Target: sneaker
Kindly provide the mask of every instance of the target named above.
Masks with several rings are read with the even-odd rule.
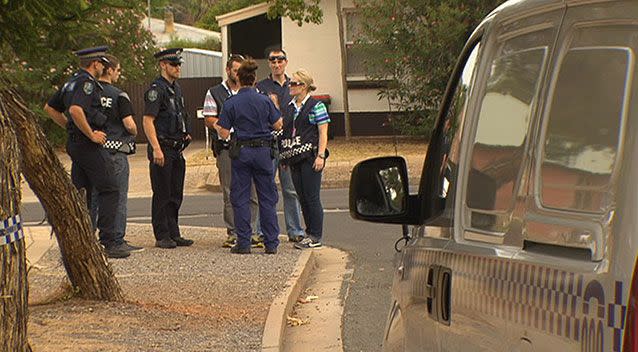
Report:
[[[249,247],[244,248],[237,246],[239,245],[234,245],[234,246],[230,248],[230,252],[236,254],[250,254],[251,252],[251,248]]]
[[[315,241],[308,237],[304,238],[301,242],[297,243],[295,243],[294,247],[298,249],[322,248],[322,243],[319,241]]]
[[[171,239],[176,243],[177,246],[190,246],[195,243],[194,242],[193,240],[187,239],[183,237],[176,237]]]
[[[264,239],[263,235],[259,235],[255,234],[251,236],[251,247],[256,248],[264,248]]]
[[[177,243],[171,239],[167,239],[158,240],[155,242],[155,246],[160,248],[169,249],[175,248],[177,247]]]
[[[140,246],[131,245],[128,241],[124,240],[124,245],[130,253],[132,253],[141,252],[145,250],[145,248]]]
[[[277,254],[277,248],[270,248],[266,247],[265,250],[265,254]]]
[[[227,239],[224,242],[222,246],[222,247],[226,248],[230,248],[236,244],[236,241],[237,239],[235,235],[228,235]]]
[[[289,242],[292,242],[297,243],[302,241],[305,237],[306,236],[300,235],[292,235],[290,236],[289,237]]]
[[[108,258],[112,258],[116,259],[129,257],[130,256],[130,252],[129,252],[124,244],[120,244],[118,245],[110,246],[105,248],[105,252]]]

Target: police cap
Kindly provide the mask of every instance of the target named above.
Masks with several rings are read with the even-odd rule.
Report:
[[[108,50],[108,46],[99,46],[97,47],[88,48],[75,51],[74,53],[78,58],[82,60],[89,59],[93,59],[101,61],[105,63],[109,63],[109,61],[105,55]]]
[[[182,48],[169,48],[171,49],[166,49],[154,54],[154,57],[159,61],[168,61],[176,63],[182,63],[182,58],[181,54],[183,50]]]

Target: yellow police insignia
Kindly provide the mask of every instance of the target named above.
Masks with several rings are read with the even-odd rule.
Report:
[[[147,95],[148,99],[150,102],[154,102],[158,98],[158,94],[157,90],[153,89],[151,91],[150,89]]]
[[[84,91],[86,95],[90,95],[93,93],[94,87],[93,83],[89,81],[88,81],[84,83],[83,90]]]

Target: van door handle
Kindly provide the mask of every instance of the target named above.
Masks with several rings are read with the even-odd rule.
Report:
[[[443,324],[450,325],[451,319],[451,307],[452,285],[452,272],[450,268],[441,267],[439,274],[438,294],[439,310],[438,321]]]
[[[428,314],[433,320],[438,321],[438,308],[437,291],[439,272],[441,267],[437,265],[431,265],[428,269],[426,283],[425,287],[426,301],[426,305]]]

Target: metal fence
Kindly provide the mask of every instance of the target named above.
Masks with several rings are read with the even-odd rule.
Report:
[[[192,129],[192,138],[200,140],[205,140],[205,128],[203,119],[197,119],[197,110],[202,108],[206,92],[211,87],[221,82],[222,77],[210,77],[208,78],[186,78],[178,80],[184,94],[186,108],[188,112]],[[136,140],[139,143],[146,143],[147,139],[142,127],[142,119],[144,111],[144,94],[149,87],[150,83],[127,83],[121,87],[130,96],[135,114],[135,121],[138,127],[138,134]]]

